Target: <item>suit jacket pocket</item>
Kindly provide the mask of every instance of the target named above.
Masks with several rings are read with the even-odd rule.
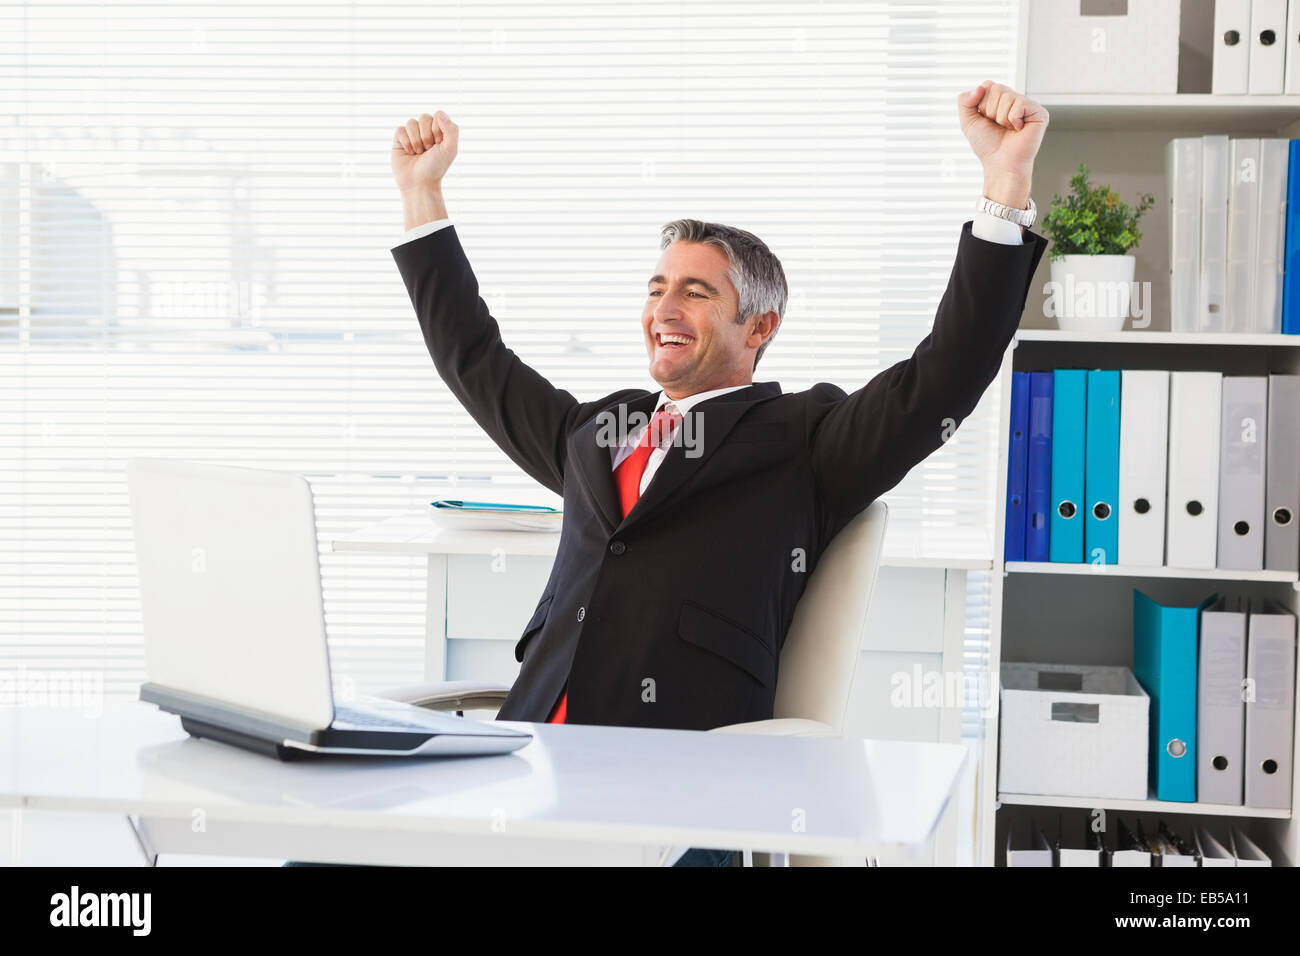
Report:
[[[543,628],[554,594],[543,596],[526,626],[523,634],[515,647],[515,656],[517,661],[523,662],[526,644]]]
[[[774,687],[777,671],[777,660],[775,655],[757,634],[724,618],[700,604],[685,599],[679,615],[678,632],[682,639],[716,654],[743,670],[765,687]]]
[[[726,439],[727,441],[746,442],[783,441],[786,437],[786,423],[781,421],[760,422],[740,422],[731,430]]]

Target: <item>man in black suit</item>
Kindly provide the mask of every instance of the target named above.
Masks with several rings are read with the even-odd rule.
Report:
[[[757,237],[740,229],[683,219],[665,226],[662,253],[648,283],[640,328],[659,393],[629,388],[585,403],[551,384],[503,343],[445,207],[440,182],[456,155],[459,127],[442,113],[424,114],[396,128],[391,163],[402,196],[407,236],[392,250],[438,372],[469,413],[516,464],[564,500],[563,528],[553,569],[514,653],[523,666],[498,716],[506,719],[704,730],[772,717],[780,650],[808,576],[836,532],[950,437],[997,374],[1047,241],[1020,225],[1027,220],[1033,163],[1049,120],[1045,108],[1004,86],[988,81],[956,98],[961,127],[983,167],[986,208],[962,226],[956,259],[932,328],[910,357],[881,372],[852,394],[826,382],[788,395],[776,382],[753,382],[754,368],[782,321],[787,289],[780,262]]]

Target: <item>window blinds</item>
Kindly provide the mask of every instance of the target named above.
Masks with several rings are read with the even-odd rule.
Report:
[[[108,695],[134,695],[143,676],[139,602],[123,461],[145,455],[299,471],[313,484],[321,540],[426,502],[449,486],[481,495],[535,485],[486,439],[437,378],[389,250],[403,228],[387,160],[394,127],[421,112],[445,109],[461,127],[460,153],[443,186],[450,211],[507,346],[583,401],[626,386],[658,387],[648,378],[638,319],[662,224],[681,215],[729,223],[757,233],[782,260],[791,290],[785,322],[755,376],[793,391],[830,380],[851,391],[911,351],[928,330],[983,176],[957,125],[955,95],[983,80],[1013,77],[1016,0],[792,4],[755,2],[349,3],[311,2],[77,4],[0,2],[0,672],[95,671]],[[364,691],[420,677],[425,578],[420,558],[320,552],[333,666]],[[891,491],[890,555],[992,557],[996,389],[947,445]]]

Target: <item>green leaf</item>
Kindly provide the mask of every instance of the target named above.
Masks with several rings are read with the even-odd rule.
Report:
[[[1087,165],[1081,162],[1070,181],[1072,192],[1067,198],[1054,193],[1051,206],[1043,221],[1043,230],[1052,241],[1054,256],[1070,254],[1125,254],[1140,242],[1141,234],[1137,224],[1142,215],[1154,205],[1155,199],[1153,194],[1140,194],[1137,207],[1130,207],[1107,185],[1090,185]]]

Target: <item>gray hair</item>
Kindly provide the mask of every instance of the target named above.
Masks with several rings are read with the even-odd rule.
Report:
[[[736,323],[741,325],[751,316],[775,310],[780,320],[784,318],[788,295],[788,289],[783,269],[779,260],[757,236],[739,228],[692,219],[678,219],[666,224],[661,232],[661,251],[675,241],[692,242],[716,246],[726,254],[729,262],[728,277],[738,293],[739,301]],[[777,333],[773,332],[757,351],[754,368]]]

